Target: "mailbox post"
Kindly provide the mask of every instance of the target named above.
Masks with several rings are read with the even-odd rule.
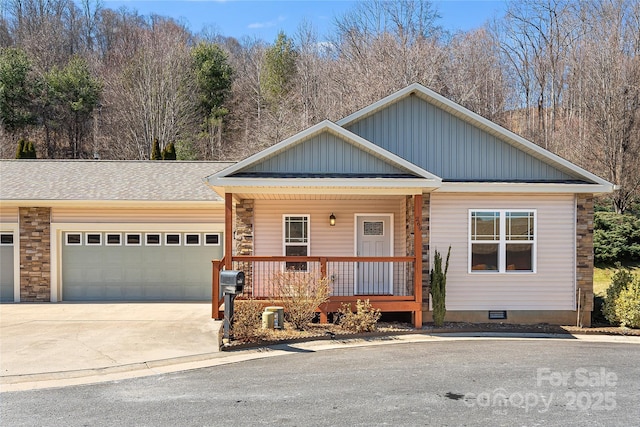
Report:
[[[223,326],[224,330],[224,338],[228,340],[230,337],[230,332],[234,310],[234,303],[235,297],[243,292],[244,284],[244,274],[242,271],[230,270],[224,270],[220,272],[220,286],[224,296],[224,305],[225,305]]]

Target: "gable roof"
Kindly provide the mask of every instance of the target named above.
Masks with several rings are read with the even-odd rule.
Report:
[[[220,170],[232,164],[227,162],[151,161],[67,160],[1,160],[0,165],[0,199],[4,204],[9,201],[21,201],[42,202],[79,201],[96,202],[100,201],[139,202],[217,202],[223,200],[208,188],[203,179],[213,171]]]
[[[460,191],[471,188],[502,191],[506,188],[525,188],[529,190],[554,188],[559,191],[609,192],[613,190],[613,184],[542,148],[419,84],[413,84],[338,121],[337,124],[346,128],[412,162],[441,176],[444,182],[439,191]],[[403,119],[410,129],[385,129],[393,124],[385,123],[381,126],[380,122],[394,114]],[[431,134],[431,141],[435,143],[425,148],[426,133],[435,132],[432,123],[440,127],[447,117],[451,117],[448,129],[439,129],[443,134]],[[431,117],[427,117],[428,111],[414,107],[407,107],[413,95],[432,106]],[[500,183],[499,187],[486,184],[491,182]],[[485,185],[468,187],[468,183]],[[509,182],[516,184],[509,187],[503,185]],[[373,122],[377,115],[382,117]]]
[[[342,187],[435,188],[441,184],[441,178],[354,134],[330,121],[325,120],[222,171],[208,177],[207,181],[213,188],[226,187],[252,187],[254,192],[267,187],[316,187],[338,188]]]

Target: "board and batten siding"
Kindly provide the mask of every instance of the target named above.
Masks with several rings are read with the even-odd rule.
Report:
[[[310,256],[354,256],[355,214],[394,214],[394,256],[405,256],[406,252],[405,225],[405,209],[404,196],[396,199],[368,200],[341,200],[337,201],[327,200],[322,201],[312,200],[256,200],[254,210],[254,254],[260,256],[283,256],[283,214],[303,214],[310,215]],[[329,217],[332,212],[336,217],[336,226],[329,226]]]
[[[432,193],[430,220],[431,241],[430,246],[432,260],[435,249],[445,254],[448,247],[452,247],[447,281],[446,310],[575,310],[575,195],[536,195],[518,196]],[[537,213],[537,273],[469,273],[469,209],[535,209]]]
[[[409,96],[345,127],[350,131],[409,161],[414,164],[446,180],[558,180],[566,180],[575,178],[463,120],[446,111],[431,104],[417,96]]]
[[[107,208],[103,209],[89,208],[56,208],[52,209],[52,222],[57,223],[215,223],[224,224],[224,205],[217,208],[199,209],[189,208],[181,209],[141,208],[113,209]]]

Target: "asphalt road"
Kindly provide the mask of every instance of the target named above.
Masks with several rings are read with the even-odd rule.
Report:
[[[640,426],[640,345],[630,344],[593,343],[568,340],[505,340],[484,339],[471,341],[449,341],[350,348],[311,352],[293,349],[289,355],[197,370],[91,385],[0,394],[0,424],[4,426],[127,426],[347,425],[532,426]]]

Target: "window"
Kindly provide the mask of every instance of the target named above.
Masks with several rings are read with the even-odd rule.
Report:
[[[536,220],[536,212],[532,210],[523,211],[517,210],[471,210],[470,215],[470,247],[469,251],[470,267],[471,272],[497,272],[501,273],[520,272],[535,272]]]
[[[101,245],[102,243],[102,234],[100,233],[85,233],[86,245],[90,245],[94,246]]]
[[[205,239],[204,244],[206,245],[215,246],[219,246],[220,244],[220,235],[219,233],[216,233],[212,234],[205,234]]]
[[[200,234],[196,234],[188,233],[189,234],[185,234],[185,245],[195,246],[196,245],[200,245]]]
[[[161,244],[161,235],[158,233],[146,233],[145,236],[145,245],[148,246],[160,246]]]
[[[176,233],[166,233],[165,236],[165,244],[168,245],[180,245],[180,234]]]
[[[65,241],[66,245],[72,246],[73,245],[81,245],[82,243],[82,237],[81,233],[66,233],[65,237]]]
[[[12,246],[14,242],[14,237],[12,233],[4,233],[0,234],[0,245],[3,246]]]
[[[284,256],[309,256],[309,215],[284,215]],[[286,269],[296,271],[307,271],[307,262],[286,262]]]
[[[106,236],[105,241],[105,245],[110,246],[120,246],[122,243],[121,238],[121,234],[119,233],[107,233]]]
[[[128,233],[127,232],[125,241],[126,245],[131,246],[140,246],[142,241],[141,238],[141,234],[139,233]]]

